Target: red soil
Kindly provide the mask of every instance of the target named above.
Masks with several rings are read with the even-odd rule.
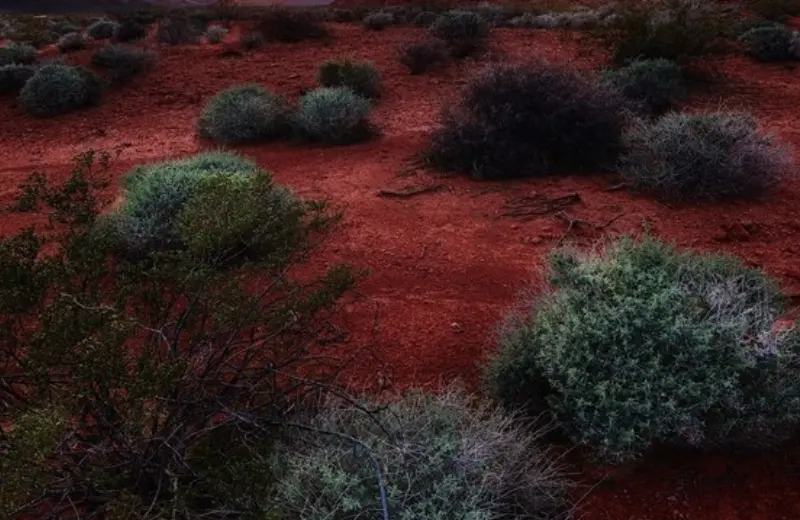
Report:
[[[373,142],[342,148],[302,147],[283,143],[241,148],[304,197],[327,197],[346,211],[341,229],[321,253],[320,261],[339,261],[371,269],[356,298],[343,306],[347,349],[369,347],[380,361],[364,362],[352,376],[360,384],[398,389],[412,384],[430,386],[458,377],[476,380],[476,365],[491,347],[495,324],[541,264],[543,255],[563,238],[588,245],[602,233],[577,224],[566,236],[567,223],[551,215],[525,221],[502,216],[504,200],[526,194],[579,194],[581,201],[566,212],[589,223],[606,224],[603,236],[641,230],[645,222],[650,232],[686,247],[730,252],[778,277],[791,294],[800,294],[800,180],[789,181],[761,201],[671,208],[644,197],[607,189],[615,180],[606,176],[562,177],[489,184],[425,171],[406,171],[408,157],[421,148],[441,106],[453,101],[466,76],[482,64],[468,61],[428,75],[409,76],[394,58],[398,43],[419,36],[419,29],[393,28],[374,34],[356,26],[336,25],[333,44],[271,45],[242,57],[220,57],[218,46],[189,46],[162,49],[154,72],[107,96],[101,106],[50,120],[36,120],[22,114],[12,99],[0,99],[0,203],[6,203],[20,181],[35,168],[58,178],[67,174],[72,155],[91,148],[117,154],[112,173],[121,175],[134,163],[197,151],[202,146],[193,135],[194,120],[205,99],[234,82],[256,81],[292,97],[315,82],[315,68],[328,57],[347,55],[375,62],[384,77],[385,91],[373,117],[385,134]],[[800,449],[790,449],[767,457],[675,454],[653,458],[597,486],[584,502],[586,520],[771,520],[800,518]],[[800,86],[792,69],[756,64],[732,55],[713,63],[725,79],[711,91],[696,95],[688,104],[693,108],[749,109],[770,130],[800,147],[800,130],[795,126],[793,112],[800,101]],[[558,32],[499,29],[492,37],[495,57],[519,60],[534,56],[590,68],[602,65],[604,54]],[[445,189],[405,199],[378,197],[377,190],[427,183],[443,184]],[[604,471],[589,467],[581,473],[588,486],[597,483]],[[0,231],[9,233],[30,221],[4,219]],[[85,64],[91,51],[82,51],[69,59]]]

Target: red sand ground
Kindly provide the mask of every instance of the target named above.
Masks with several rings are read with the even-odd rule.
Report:
[[[369,143],[341,148],[311,148],[277,144],[240,148],[305,197],[327,197],[346,211],[342,228],[321,253],[323,261],[341,261],[372,270],[357,298],[344,306],[348,348],[369,347],[381,362],[369,361],[356,374],[362,383],[396,389],[413,384],[430,385],[457,377],[475,381],[477,364],[491,347],[494,326],[568,227],[552,215],[524,221],[502,216],[505,199],[535,192],[552,196],[576,192],[582,201],[567,210],[570,215],[598,225],[614,220],[603,232],[607,235],[640,230],[645,223],[650,232],[687,247],[731,252],[779,277],[791,294],[800,295],[800,179],[788,182],[762,201],[689,207],[669,207],[622,190],[608,191],[615,179],[604,176],[552,178],[500,183],[484,183],[422,171],[405,172],[409,156],[422,147],[441,107],[453,100],[468,74],[482,65],[471,61],[421,76],[409,76],[395,60],[396,45],[421,33],[418,29],[392,28],[380,33],[366,32],[358,26],[336,25],[333,44],[271,45],[242,57],[219,57],[219,47],[193,46],[161,49],[156,70],[120,91],[110,93],[101,106],[50,120],[36,120],[22,114],[12,99],[0,99],[0,203],[5,203],[30,170],[39,169],[57,178],[67,174],[72,155],[90,148],[118,153],[112,172],[122,175],[133,163],[197,151],[201,146],[193,136],[194,119],[203,103],[217,91],[234,83],[256,81],[291,97],[314,83],[315,68],[326,58],[346,55],[373,61],[384,75],[385,94],[376,107],[374,121],[383,129],[384,137]],[[583,503],[585,520],[800,520],[800,448],[790,448],[769,456],[664,454],[609,477],[599,468],[584,468],[581,479],[594,489]],[[690,107],[745,109],[754,113],[764,126],[800,148],[800,131],[793,120],[800,100],[800,86],[794,69],[752,63],[731,55],[714,63],[725,77],[720,85],[689,100]],[[519,60],[534,56],[590,68],[603,63],[604,54],[556,31],[500,30],[492,36],[493,57]],[[442,183],[446,189],[406,199],[379,198],[377,190],[426,183]],[[566,238],[585,245],[602,235],[577,227]],[[27,222],[4,219],[0,224],[0,232],[9,233]],[[71,56],[72,61],[87,63],[90,50]]]

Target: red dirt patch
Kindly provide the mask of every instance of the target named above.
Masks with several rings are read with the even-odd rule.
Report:
[[[293,97],[314,84],[316,67],[327,58],[346,55],[373,61],[384,76],[385,94],[377,105],[374,118],[385,134],[378,141],[342,148],[302,147],[280,144],[240,148],[305,197],[327,197],[346,211],[341,230],[320,255],[321,262],[342,261],[372,271],[361,285],[358,298],[342,306],[348,333],[345,348],[372,347],[382,362],[369,361],[352,374],[357,383],[398,389],[412,384],[430,386],[459,376],[475,382],[477,364],[491,347],[495,324],[538,268],[545,253],[564,239],[586,244],[602,236],[640,230],[645,222],[650,232],[686,247],[730,252],[780,278],[789,292],[800,295],[800,204],[800,179],[787,182],[772,195],[756,202],[670,208],[648,198],[607,189],[615,180],[606,176],[562,177],[489,184],[425,171],[406,172],[409,157],[421,148],[441,106],[453,100],[468,74],[482,65],[470,61],[429,74],[411,77],[394,59],[398,43],[421,36],[420,29],[391,28],[376,34],[356,26],[336,25],[332,44],[272,44],[242,57],[220,57],[220,46],[199,45],[161,48],[156,70],[119,91],[110,93],[101,106],[50,120],[36,120],[23,115],[12,99],[0,99],[0,202],[7,202],[17,185],[32,169],[41,169],[57,177],[66,175],[72,155],[90,148],[118,154],[112,173],[121,175],[131,164],[196,151],[201,147],[193,135],[195,117],[205,101],[219,90],[235,83],[254,81]],[[770,520],[800,518],[800,452],[796,449],[766,457],[681,455],[656,457],[594,490],[586,504],[586,520],[660,520],[665,519]],[[798,146],[800,138],[792,113],[800,101],[796,71],[779,66],[758,65],[739,57],[727,57],[713,63],[726,79],[713,91],[695,96],[688,104],[695,109],[725,107],[750,110],[769,129]],[[492,37],[492,59],[520,60],[533,56],[590,68],[603,64],[603,53],[580,46],[567,32],[499,29]],[[595,224],[609,224],[601,231],[585,225],[572,226],[551,214],[526,220],[502,216],[507,199],[534,194],[555,197],[577,192],[581,200],[564,210],[571,216]],[[380,197],[377,191],[430,183],[443,184],[445,188],[408,198]],[[4,219],[0,231],[8,233],[29,222]],[[594,468],[583,471],[590,486],[602,472]],[[72,61],[87,64],[90,50],[69,56]]]

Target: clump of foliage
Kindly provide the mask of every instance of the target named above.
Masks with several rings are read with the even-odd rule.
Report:
[[[207,156],[195,159],[194,169],[217,162],[219,176],[205,175],[171,222],[185,246],[167,251],[146,250],[136,260],[117,255],[97,194],[103,185],[87,159],[63,185],[52,186],[41,173],[31,176],[16,207],[51,214],[55,226],[0,239],[0,264],[4,274],[0,287],[0,368],[0,437],[4,443],[0,464],[0,517],[34,516],[43,520],[74,520],[100,515],[107,518],[253,518],[275,480],[255,463],[269,458],[280,427],[300,411],[311,413],[328,389],[334,389],[342,365],[330,348],[317,341],[331,329],[330,314],[337,299],[353,285],[354,273],[337,265],[313,277],[297,278],[292,267],[305,260],[331,230],[337,218],[320,202],[297,200],[257,167],[245,176],[226,175],[234,159]],[[138,191],[144,183],[168,195],[172,176],[165,174],[159,184],[156,171],[147,171],[134,183]],[[223,246],[225,255],[199,254]]]
[[[787,22],[791,17],[800,15],[800,0],[748,0],[746,3],[747,8],[753,13],[763,18],[779,22]]]
[[[369,100],[358,95],[348,88],[344,87],[324,87],[312,90],[300,98],[298,107],[293,117],[293,124],[297,134],[301,139],[316,142],[338,145],[348,144],[369,139],[376,132],[368,120],[371,104]]]
[[[147,34],[147,27],[135,19],[131,18],[125,18],[119,22],[119,25],[114,34],[114,40],[118,42],[127,42],[136,41],[144,39]]]
[[[211,25],[206,31],[205,36],[208,43],[213,44],[217,44],[221,42],[229,32],[225,27],[220,26],[216,25]]]
[[[284,98],[273,93],[258,84],[244,84],[230,87],[216,94],[207,104],[198,118],[197,127],[200,136],[217,142],[230,144],[266,141],[284,136],[288,127],[289,111],[288,105]]]
[[[399,61],[408,69],[411,74],[420,74],[426,71],[435,65],[446,61],[448,57],[446,44],[436,39],[427,39],[420,41],[406,43],[399,50]]]
[[[605,79],[611,82],[627,98],[644,111],[650,113],[661,113],[673,107],[676,102],[684,98],[687,92],[687,85],[680,66],[675,62],[664,59],[646,59],[635,61],[623,68],[605,73]]]
[[[365,28],[375,31],[379,31],[391,25],[395,24],[395,16],[389,12],[375,12],[367,15],[363,18],[362,23]]]
[[[422,11],[416,15],[412,21],[412,24],[419,27],[428,27],[432,25],[438,19],[438,14],[432,11]]]
[[[325,61],[318,70],[318,82],[324,87],[347,87],[360,96],[367,98],[375,98],[380,96],[381,90],[381,79],[380,74],[373,64],[369,62],[364,62],[348,59]]]
[[[16,20],[7,26],[2,32],[2,38],[18,43],[30,45],[37,49],[49,44],[55,43],[61,34],[52,29],[48,18],[44,17],[28,17],[23,20]]]
[[[619,12],[615,21],[604,28],[602,34],[607,44],[611,47],[613,60],[619,64],[625,64],[638,59],[651,59],[662,58],[678,62],[682,64],[687,60],[712,53],[719,49],[732,24],[730,17],[712,5],[691,0],[669,0],[663,2],[629,5]]]
[[[27,44],[12,42],[7,42],[0,46],[0,66],[15,64],[31,64],[35,62],[37,57],[37,49],[31,45]]]
[[[260,16],[256,24],[256,29],[260,31],[268,41],[275,41],[289,43],[295,43],[307,40],[325,40],[331,37],[330,29],[318,18],[311,12],[294,8],[276,7],[268,10]]]
[[[239,39],[238,44],[240,48],[246,51],[257,49],[262,47],[266,44],[266,40],[262,32],[256,29],[253,29],[242,32]]]
[[[103,87],[102,81],[96,74],[82,68],[59,63],[52,63],[39,68],[33,76],[28,80],[20,91],[19,98],[21,104],[27,113],[37,117],[52,117],[84,107],[98,104],[102,95]]]
[[[108,71],[112,83],[119,84],[126,82],[133,78],[146,72],[152,67],[155,61],[155,52],[123,44],[108,44],[94,53],[91,60],[92,65],[101,69]]]
[[[110,20],[102,19],[94,22],[89,25],[86,31],[87,36],[95,40],[109,39],[114,36],[120,25]]]
[[[193,23],[188,17],[175,15],[166,17],[159,21],[156,30],[156,37],[158,42],[170,45],[178,45],[197,42],[202,32]]]
[[[751,29],[743,34],[740,38],[743,43],[745,53],[758,61],[765,62],[771,62],[788,61],[796,59],[800,59],[800,55],[795,55],[793,45],[798,36],[797,33],[784,26],[776,25]]]
[[[85,40],[82,34],[77,32],[72,33],[68,33],[62,36],[59,39],[57,43],[57,49],[62,53],[66,53],[84,49],[86,45]]]
[[[503,178],[540,175],[564,172],[573,173],[588,170],[595,171],[614,162],[622,146],[622,133],[626,123],[623,98],[611,87],[570,69],[535,62],[525,64],[497,65],[489,68],[471,81],[457,104],[442,111],[440,128],[432,134],[423,156],[425,162],[436,168],[470,174],[476,178]]]
[[[532,518],[551,520],[566,517],[568,483],[556,461],[536,446],[536,437],[494,406],[472,399],[457,387],[448,387],[435,396],[412,390],[403,399],[378,408],[369,403],[326,408],[313,422],[314,431],[333,432],[322,437],[312,432],[302,432],[278,451],[274,465],[278,467],[275,500],[282,510],[297,520],[382,518],[380,486],[384,487],[389,518],[476,518]]]
[[[549,289],[530,302],[528,311],[508,319],[501,335],[499,351],[487,366],[487,380],[492,393],[508,406],[531,405],[534,413],[543,405],[549,407],[573,441],[591,448],[601,457],[615,462],[636,458],[652,446],[665,443],[707,447],[741,442],[758,446],[785,438],[797,430],[800,412],[800,329],[775,327],[784,310],[784,299],[773,280],[729,257],[680,251],[647,236],[639,242],[627,237],[613,243],[597,255],[585,256],[561,250],[550,256]]]
[[[749,31],[753,29],[768,27],[772,27],[781,26],[778,23],[770,20],[755,18],[748,18],[736,23],[732,31],[733,36],[740,37]]]
[[[489,33],[489,24],[475,12],[454,10],[441,14],[429,28],[430,34],[445,41],[451,49],[451,53],[456,57],[462,57],[470,55],[483,47],[484,41]]]
[[[80,32],[81,28],[77,25],[71,21],[66,19],[60,19],[56,20],[51,20],[49,24],[50,29],[59,35],[63,35],[75,32]]]
[[[15,94],[19,92],[25,84],[36,72],[36,68],[32,65],[12,64],[0,66],[0,95],[5,94]]]
[[[652,124],[643,124],[629,133],[627,151],[621,161],[621,170],[631,188],[652,192],[667,199],[717,200],[758,195],[792,171],[791,151],[773,136],[759,131],[755,120],[747,114],[731,112],[716,112],[699,114],[669,114]]]

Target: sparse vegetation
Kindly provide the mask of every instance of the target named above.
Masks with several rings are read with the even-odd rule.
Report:
[[[343,145],[365,140],[374,135],[375,130],[370,123],[368,118],[371,107],[370,101],[358,95],[348,88],[344,87],[323,87],[311,91],[301,98],[296,112],[292,118],[297,135],[302,139],[310,141],[336,145]]]
[[[392,13],[386,12],[375,12],[377,13],[372,13],[365,16],[362,22],[365,28],[375,31],[383,30],[383,29],[392,25],[395,23],[395,17]]]
[[[640,109],[648,113],[659,114],[673,107],[675,103],[685,97],[687,93],[687,85],[680,66],[674,62],[663,59],[646,59],[634,61],[629,65],[618,70],[607,71],[604,76],[609,81]]]
[[[85,48],[85,41],[83,35],[77,32],[72,33],[68,33],[60,37],[57,44],[58,52],[65,53],[71,52]]]
[[[23,64],[21,65],[31,64],[35,62],[37,58],[37,49],[31,45],[13,42],[8,42],[0,46],[0,66],[15,64]]]
[[[19,97],[21,104],[28,114],[38,117],[52,117],[84,107],[97,104],[101,98],[103,87],[102,80],[95,74],[85,69],[58,63],[44,65],[37,69],[36,73],[27,81],[21,90]]]
[[[716,200],[740,197],[756,196],[790,173],[792,163],[790,150],[773,136],[759,131],[755,120],[747,114],[726,112],[695,114],[669,114],[652,124],[642,124],[627,135],[628,149],[621,163],[622,173],[632,188],[651,192],[663,198],[679,200]]]
[[[376,98],[380,96],[381,90],[381,81],[380,74],[371,62],[362,62],[349,59],[330,60],[321,65],[318,71],[318,81],[322,87],[347,87],[360,96],[367,98]]]
[[[763,446],[791,435],[800,420],[800,330],[774,327],[784,308],[784,300],[773,281],[731,257],[678,251],[647,236],[638,242],[628,237],[614,242],[594,256],[559,250],[550,257],[549,287],[528,302],[530,310],[509,318],[501,334],[499,352],[486,369],[490,392],[511,407],[528,405],[534,414],[546,407],[552,411],[575,443],[589,447],[606,460],[623,461],[638,457],[654,445],[664,443],[706,447],[736,443]]]
[[[96,21],[89,25],[86,31],[87,36],[95,40],[109,39],[113,37],[119,28],[119,24],[110,20],[101,19]]]
[[[227,144],[266,141],[283,136],[287,128],[289,109],[285,99],[256,84],[245,84],[231,87],[218,93],[209,101],[198,118],[197,127],[200,137]]]
[[[111,82],[115,84],[122,84],[137,76],[145,73],[152,67],[155,61],[155,53],[147,50],[124,44],[108,44],[94,53],[91,60],[92,65],[108,72]]]
[[[399,61],[408,69],[411,74],[421,74],[437,64],[447,61],[448,56],[446,44],[436,39],[427,39],[420,41],[406,43],[399,50]]]
[[[564,172],[596,171],[613,163],[622,147],[622,133],[626,123],[623,108],[624,100],[615,90],[575,71],[532,61],[526,64],[493,66],[472,80],[457,105],[446,108],[442,114],[440,128],[433,133],[423,157],[427,163],[436,168],[470,174],[476,178],[503,178],[542,175]]]

